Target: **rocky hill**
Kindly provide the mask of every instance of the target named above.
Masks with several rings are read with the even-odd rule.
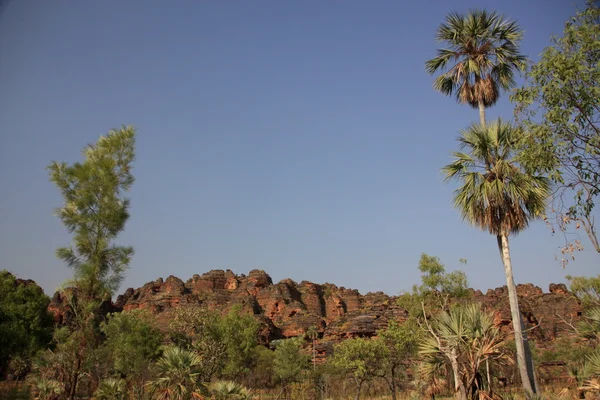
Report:
[[[316,326],[320,334],[320,354],[327,353],[333,343],[349,337],[370,337],[376,335],[377,330],[385,328],[390,320],[402,321],[405,317],[405,311],[398,307],[394,297],[380,292],[362,295],[357,291],[327,283],[317,284],[305,281],[297,283],[289,279],[274,283],[268,274],[260,270],[250,271],[248,275],[235,275],[232,271],[214,270],[201,275],[195,275],[186,282],[171,275],[165,280],[160,278],[137,289],[129,288],[112,304],[104,304],[107,311],[146,309],[155,314],[158,325],[166,330],[175,309],[182,306],[204,306],[225,312],[235,304],[239,304],[263,323],[262,337],[264,341],[303,335],[309,327]],[[538,287],[528,284],[517,287],[523,317],[532,337],[539,343],[548,343],[557,337],[568,333],[568,326],[564,321],[577,321],[583,312],[580,303],[567,289],[564,284],[551,284],[546,294]],[[473,291],[473,296],[486,309],[493,310],[498,324],[509,330],[510,312],[506,286],[485,292]],[[65,317],[62,294],[56,293],[49,307],[59,323]]]

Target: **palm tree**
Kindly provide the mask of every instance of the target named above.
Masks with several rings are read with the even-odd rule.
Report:
[[[467,14],[451,13],[446,17],[446,21],[439,26],[436,35],[436,40],[447,44],[447,48],[438,49],[436,57],[426,62],[426,70],[430,75],[440,70],[445,70],[449,63],[454,63],[434,81],[434,88],[445,95],[455,95],[459,103],[466,103],[479,110],[481,124],[485,126],[485,109],[497,103],[501,89],[507,90],[515,85],[514,70],[523,70],[525,66],[525,57],[518,52],[518,44],[522,37],[522,32],[516,22],[507,20],[501,15],[483,10],[472,10]]]
[[[478,372],[483,363],[489,360],[494,361],[506,361],[507,357],[502,351],[501,347],[504,343],[504,336],[494,324],[493,315],[482,311],[478,306],[472,304],[465,306],[459,306],[441,314],[430,323],[426,319],[426,326],[429,333],[421,342],[419,346],[419,353],[422,357],[421,373],[429,380],[439,377],[440,373],[448,362],[453,370],[455,396],[457,400],[467,400],[467,393],[475,393],[481,388],[478,384]]]
[[[454,153],[454,161],[443,168],[446,181],[454,179],[461,181],[462,185],[455,191],[454,205],[461,213],[464,220],[496,236],[499,249],[504,266],[516,345],[518,366],[524,389],[529,396],[537,391],[531,358],[523,328],[513,276],[508,236],[514,235],[527,228],[530,221],[542,217],[550,190],[549,181],[545,177],[527,174],[515,159],[515,150],[520,131],[509,123],[499,120],[495,123],[487,126],[473,124],[458,138],[461,148],[468,151]]]
[[[252,396],[249,390],[243,386],[235,382],[231,381],[217,381],[211,385],[211,392],[215,400],[250,400]]]
[[[102,380],[95,392],[94,395],[95,400],[123,400],[127,398],[127,392],[126,383],[123,379],[111,378],[106,379]]]
[[[150,390],[155,398],[159,400],[187,400],[191,398],[195,398],[202,399],[201,393],[207,392],[205,388],[199,380],[200,373],[199,368],[202,361],[200,356],[194,352],[173,346],[166,349],[156,365],[160,377],[148,384]]]

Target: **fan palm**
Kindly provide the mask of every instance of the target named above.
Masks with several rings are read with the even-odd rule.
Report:
[[[501,349],[504,342],[504,336],[494,324],[493,315],[483,312],[477,305],[469,305],[454,308],[439,315],[432,323],[427,325],[430,334],[421,341],[419,348],[419,352],[423,357],[422,373],[428,378],[439,376],[440,372],[446,362],[450,364],[454,377],[454,389],[456,398],[460,400],[467,400],[467,392],[472,392],[474,387],[477,388],[476,378],[481,365],[486,361],[504,361],[508,359]]]
[[[525,66],[525,57],[519,53],[518,44],[522,37],[522,32],[516,22],[507,20],[501,15],[483,10],[474,10],[466,14],[452,13],[447,16],[446,21],[439,26],[436,35],[436,40],[447,44],[447,48],[438,49],[436,57],[426,62],[426,70],[430,75],[440,70],[447,70],[434,80],[434,88],[445,95],[455,95],[459,103],[466,103],[475,108],[479,108],[481,124],[485,126],[485,109],[497,103],[501,89],[507,90],[515,85],[514,74],[515,70],[523,70]]]
[[[211,391],[213,396],[215,400],[251,400],[251,394],[249,390],[243,386],[235,382],[231,381],[216,381],[211,387]]]
[[[127,398],[127,393],[126,382],[122,379],[111,378],[107,378],[102,381],[99,385],[94,394],[94,398],[97,400],[123,400]]]
[[[536,388],[532,365],[522,324],[513,276],[508,237],[518,233],[526,228],[531,220],[542,217],[550,190],[548,181],[545,177],[527,174],[515,160],[515,149],[520,133],[518,129],[499,119],[496,123],[486,126],[474,124],[459,137],[460,147],[468,151],[454,153],[454,161],[443,168],[447,180],[457,179],[463,184],[455,191],[454,205],[461,213],[464,220],[496,236],[505,271],[517,351],[517,360],[524,389],[529,394],[535,393]]]
[[[153,398],[161,400],[187,400],[193,398],[197,398],[202,399],[201,393],[207,391],[199,381],[201,358],[198,354],[178,347],[169,347],[164,351],[163,355],[156,364],[159,377],[148,384],[150,390],[153,394]]]

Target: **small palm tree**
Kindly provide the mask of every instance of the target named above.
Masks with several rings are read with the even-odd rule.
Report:
[[[458,400],[466,400],[469,392],[473,393],[480,389],[477,384],[478,371],[485,361],[507,361],[508,357],[503,353],[501,348],[504,343],[504,336],[494,324],[492,315],[484,312],[477,305],[469,305],[456,307],[439,315],[431,324],[427,323],[429,334],[422,341],[419,348],[419,352],[423,357],[423,363],[421,371],[426,378],[436,378],[445,365],[450,364],[454,377],[454,387],[455,395]]]
[[[64,393],[64,388],[59,382],[55,380],[42,378],[34,378],[33,383],[34,392],[39,400],[49,400],[55,398],[60,395]]]
[[[544,177],[525,173],[516,160],[515,151],[520,132],[509,123],[499,121],[488,126],[474,124],[459,137],[460,148],[467,151],[454,153],[454,161],[443,168],[447,180],[457,179],[463,184],[455,191],[454,205],[461,213],[464,220],[496,236],[498,245],[504,266],[516,344],[518,366],[524,389],[530,395],[537,392],[531,358],[525,339],[513,275],[508,237],[524,230],[532,220],[542,217],[550,190],[548,180]]]
[[[206,389],[199,380],[200,373],[199,368],[202,361],[200,356],[194,352],[173,346],[168,348],[164,351],[163,355],[156,363],[157,370],[159,377],[148,384],[150,391],[154,399],[163,400],[187,400],[191,398],[203,399],[202,394],[206,392]]]
[[[103,379],[94,393],[94,398],[97,400],[125,400],[127,397],[127,392],[126,383],[123,379],[111,378]]]
[[[525,57],[519,53],[518,45],[522,37],[522,32],[516,22],[510,21],[494,12],[488,12],[484,10],[472,10],[468,14],[450,13],[439,27],[436,34],[436,41],[446,43],[447,48],[438,49],[436,57],[426,62],[426,70],[429,74],[448,69],[434,80],[434,88],[445,95],[455,94],[458,102],[468,104],[474,108],[479,108],[481,124],[485,126],[485,109],[497,103],[501,89],[507,90],[515,85],[514,70],[523,70],[525,66]]]
[[[210,387],[213,400],[251,400],[251,394],[249,390],[243,386],[235,382],[231,381],[217,381]]]

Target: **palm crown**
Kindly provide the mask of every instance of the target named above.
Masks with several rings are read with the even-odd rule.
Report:
[[[508,21],[501,15],[483,10],[474,10],[465,15],[458,13],[451,13],[439,27],[436,34],[437,41],[446,43],[449,47],[438,49],[436,57],[426,62],[426,71],[431,74],[439,70],[444,70],[450,62],[456,63],[434,81],[434,88],[447,96],[455,93],[458,102],[468,104],[475,108],[482,106],[487,107],[494,105],[499,97],[499,88],[506,90],[515,85],[514,76],[514,69],[522,70],[525,65],[525,57],[518,52],[518,44],[522,37],[522,32],[516,22]]]
[[[546,177],[526,174],[516,160],[515,147],[520,131],[509,123],[498,121],[487,126],[473,124],[460,134],[459,140],[461,148],[468,152],[453,152],[455,160],[443,168],[446,180],[457,179],[463,183],[455,192],[454,205],[468,222],[495,235],[517,233],[527,227],[530,220],[538,218],[543,215],[550,188]]]

